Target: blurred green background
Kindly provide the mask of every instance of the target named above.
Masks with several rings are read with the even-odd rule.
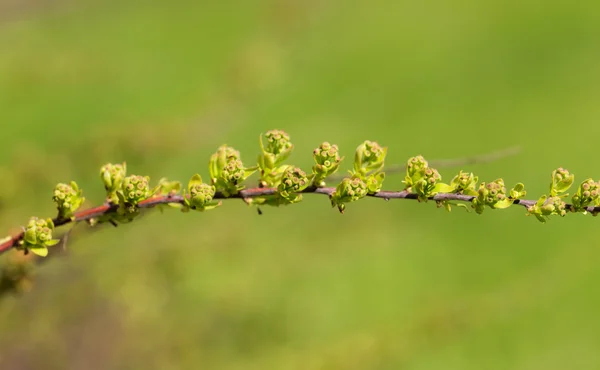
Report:
[[[547,191],[550,171],[564,165],[581,179],[600,176],[594,142],[600,133],[600,3],[591,1],[363,1],[272,0],[236,1],[80,1],[0,0],[0,229],[12,233],[32,215],[53,216],[51,190],[55,183],[76,179],[93,205],[104,198],[97,171],[103,163],[127,161],[129,172],[186,181],[196,172],[207,177],[208,156],[224,142],[240,150],[247,163],[256,160],[259,133],[276,128],[288,131],[296,147],[290,161],[309,169],[312,149],[325,140],[338,144],[348,159],[365,138],[389,146],[388,163],[400,163],[419,153],[430,159],[464,157],[520,145],[520,155],[466,168],[487,181],[503,176],[508,185],[524,181],[531,199]],[[431,204],[369,199],[350,205],[342,217],[322,196],[308,196],[297,206],[265,209],[263,215],[235,200],[210,213],[154,212],[132,224],[79,235],[70,241],[68,256],[52,259],[37,268],[33,288],[25,294],[6,294],[0,301],[0,369],[595,369],[600,368],[600,324],[598,219],[576,215],[542,225],[519,208],[476,215],[457,209],[449,214]],[[401,189],[401,174],[387,178],[385,189]],[[448,180],[461,168],[443,168],[440,173]]]

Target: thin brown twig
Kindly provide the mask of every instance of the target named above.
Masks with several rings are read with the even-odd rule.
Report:
[[[53,221],[56,227],[78,222],[87,221],[112,214],[117,212],[118,206],[114,204],[103,204],[103,205],[77,212],[72,219],[54,219]],[[273,195],[277,194],[277,188],[257,188],[244,189],[234,195],[226,196],[220,192],[216,193],[214,199],[241,199],[246,201],[251,198]],[[147,209],[162,205],[167,205],[171,203],[184,204],[184,198],[180,195],[160,195],[145,200],[136,205],[140,209]],[[417,200],[417,194],[405,190],[401,191],[382,191],[368,195],[369,197],[386,199],[402,199]],[[451,201],[466,202],[472,202],[475,196],[451,193],[440,193],[428,199],[437,202]],[[20,234],[14,235],[0,244],[0,254],[6,252],[12,248],[18,246],[23,237],[23,231]],[[335,187],[317,187],[311,186],[300,193],[307,193],[320,194],[330,196],[334,193]],[[537,200],[530,200],[516,199],[513,204],[529,207],[536,204]],[[593,214],[600,214],[600,206],[589,206],[584,209]],[[566,210],[570,212],[574,212],[574,207],[570,204],[566,204]]]

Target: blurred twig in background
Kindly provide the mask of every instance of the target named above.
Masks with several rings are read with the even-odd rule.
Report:
[[[429,161],[431,166],[441,168],[455,167],[467,165],[481,164],[493,162],[497,160],[516,155],[521,151],[520,147],[516,146],[484,154],[459,158],[441,159],[436,159]],[[405,167],[403,165],[401,171],[404,171]],[[392,166],[392,171],[394,170],[394,166]],[[391,170],[387,169],[385,170],[389,172]]]
[[[520,147],[516,146],[484,154],[458,158],[438,159],[430,160],[429,162],[432,167],[443,168],[456,167],[468,165],[481,164],[493,162],[504,158],[516,155],[521,151]],[[406,169],[406,164],[386,165],[386,173],[403,173]],[[345,176],[338,174],[329,177],[333,180],[340,180]]]

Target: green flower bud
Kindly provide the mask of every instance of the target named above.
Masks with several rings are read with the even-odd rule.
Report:
[[[509,193],[509,197],[511,200],[515,200],[523,198],[527,193],[527,191],[526,191],[523,183],[517,183],[514,188],[511,189]]]
[[[363,177],[372,172],[378,172],[383,168],[385,159],[387,152],[387,147],[382,147],[376,142],[369,141],[367,140],[357,147],[355,152],[354,167],[354,174]]]
[[[368,194],[374,194],[380,191],[382,187],[382,184],[385,178],[385,173],[383,172],[377,172],[379,173],[369,175],[366,179],[365,184],[366,182]]]
[[[85,200],[82,196],[82,191],[73,180],[70,185],[59,183],[55,188],[52,199],[56,203],[58,211],[58,218],[63,219],[73,217],[74,213],[81,205]]]
[[[541,222],[545,223],[547,218],[552,215],[558,215],[562,217],[566,216],[566,203],[558,196],[548,197],[544,195],[533,205],[527,208],[528,215],[533,215]]]
[[[24,236],[20,243],[19,248],[26,251],[31,251],[36,254],[42,256],[46,256],[48,253],[47,247],[55,245],[60,241],[57,239],[52,239],[52,233],[54,229],[54,222],[50,219],[40,219],[36,217],[32,217],[24,229]]]
[[[332,207],[337,206],[340,212],[343,213],[345,208],[345,203],[353,202],[359,200],[367,195],[367,186],[360,178],[356,177],[350,178],[344,178],[341,183],[337,186],[335,192],[330,196]]]
[[[556,197],[551,197],[547,200],[542,208],[542,215],[558,215],[564,217],[566,214],[566,204],[560,197],[554,196]]]
[[[121,189],[116,194],[119,201],[119,207],[115,216],[112,216],[111,220],[126,223],[130,222],[139,214],[138,203],[151,197],[160,188],[156,188],[151,190],[149,186],[149,177],[143,176],[132,175],[125,178],[123,181]]]
[[[226,145],[221,145],[217,150],[211,157],[209,163],[209,167],[211,178],[214,179],[221,177],[223,170],[227,164],[231,160],[240,160],[240,153],[233,148]]]
[[[188,184],[188,189],[189,197],[184,195],[184,203],[191,209],[202,211],[213,209],[221,205],[220,201],[219,203],[212,202],[216,192],[215,186],[209,184],[203,183],[200,175],[196,174],[191,179]]]
[[[290,136],[282,130],[271,130],[266,133],[265,136],[268,145],[264,146],[264,152],[272,154],[275,156],[280,156],[281,154],[288,153],[293,149],[293,145],[290,141]]]
[[[574,181],[574,175],[570,174],[569,171],[561,167],[557,169],[552,172],[552,181],[550,187],[550,192],[551,196],[555,196],[565,192],[571,187]]]
[[[278,187],[278,192],[286,192],[290,193],[295,192],[299,192],[305,189],[309,186],[310,182],[309,178],[306,173],[301,169],[297,167],[289,167],[283,174],[281,182]]]
[[[122,197],[124,202],[130,205],[136,205],[140,202],[152,196],[153,194],[149,186],[149,176],[140,176],[132,175],[125,178],[122,185]]]
[[[418,201],[422,202],[426,201],[431,197],[441,192],[445,193],[449,193],[455,190],[453,186],[441,182],[441,176],[436,169],[428,167],[423,167],[418,173],[414,174],[411,179],[407,177],[407,181],[412,182],[413,186],[407,189],[418,195]]]
[[[585,212],[585,208],[591,205],[600,206],[600,183],[595,182],[591,179],[587,179],[581,183],[577,192],[572,198],[572,202],[574,207],[576,211],[581,211]]]
[[[126,163],[124,162],[121,164],[113,164],[109,163],[103,166],[100,171],[100,176],[103,182],[105,189],[107,193],[107,198],[115,203],[117,200],[115,194],[117,190],[120,190],[123,180],[126,175]]]
[[[418,156],[409,158],[406,169],[407,169],[407,176],[408,178],[412,178],[416,175],[420,174],[422,170],[428,168],[428,163],[424,158],[423,156],[419,155]]]
[[[222,178],[227,182],[236,185],[241,182],[244,178],[244,168],[243,164],[241,160],[237,159],[230,158],[227,162],[223,169]]]
[[[203,207],[210,202],[211,202],[215,194],[215,190],[214,186],[207,184],[203,183],[201,184],[197,184],[191,187],[189,191],[190,191],[190,199],[192,207],[195,208]]]
[[[231,147],[221,146],[211,157],[209,164],[209,168],[212,182],[216,189],[222,191],[225,196],[236,193],[245,187],[241,183],[256,171],[256,167],[252,168],[245,168],[240,158],[239,152]]]
[[[437,170],[433,168],[427,168],[422,170],[422,179],[424,179],[427,184],[435,184],[439,181],[441,180],[441,176]]]
[[[280,166],[291,154],[293,147],[288,134],[280,130],[270,130],[265,135],[267,142],[264,146],[262,134],[259,141],[261,152],[258,158],[258,168],[260,168],[260,182],[263,187],[277,187],[281,181],[281,177],[288,166]]]
[[[306,189],[310,184],[311,179],[314,175],[307,176],[307,174],[301,169],[297,167],[288,167],[283,173],[280,184],[278,186],[278,192],[279,196],[286,200],[288,204],[298,202],[302,200],[302,195],[298,193]]]
[[[433,192],[436,185],[442,179],[437,171],[438,170],[428,168],[428,163],[421,155],[409,158],[407,162],[405,178],[403,182],[405,185],[405,190],[419,194],[418,201],[426,201],[430,196],[434,195]],[[453,190],[449,185],[443,184],[437,191],[451,192]]]
[[[476,185],[478,181],[478,177],[471,173],[460,171],[458,175],[457,175],[452,179],[451,184],[454,190],[453,191],[457,193],[468,195],[477,195]]]
[[[476,196],[473,200],[473,208],[475,208],[476,212],[480,214],[482,213],[486,205],[493,209],[497,209],[506,208],[511,205],[513,201],[506,196],[506,188],[502,179],[498,179],[489,183],[482,183],[479,188]]]
[[[339,167],[340,163],[343,159],[339,154],[338,147],[337,145],[332,145],[327,142],[323,142],[320,146],[313,151],[313,157],[316,164],[313,168],[313,173],[315,174],[314,181],[315,186],[324,186],[324,179],[337,171]]]

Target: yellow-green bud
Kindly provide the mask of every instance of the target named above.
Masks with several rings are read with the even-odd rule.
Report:
[[[331,196],[331,200],[332,206],[337,206],[342,214],[345,208],[345,203],[353,202],[362,198],[367,195],[367,186],[361,179],[357,177],[351,178],[344,178],[341,183],[337,186],[335,191]]]
[[[19,249],[20,248],[26,251],[31,251],[40,256],[46,256],[48,253],[47,247],[57,244],[60,240],[56,239],[52,239],[52,233],[54,229],[54,225],[51,219],[40,219],[36,217],[32,217],[24,229],[24,236],[20,243]]]
[[[190,202],[191,208],[201,208],[205,206],[211,202],[215,194],[215,187],[211,185],[204,183],[199,184],[195,184],[189,188],[190,194]]]
[[[135,205],[144,200],[148,198],[152,195],[149,184],[149,177],[143,176],[132,175],[125,178],[122,185],[122,193],[124,201],[129,204]]]
[[[105,188],[107,192],[108,197],[112,197],[115,192],[120,189],[122,182],[126,175],[126,164],[125,162],[122,164],[113,164],[109,163],[103,166],[100,171],[100,176],[103,182]]]
[[[550,187],[550,195],[555,196],[565,192],[570,188],[574,181],[574,175],[570,174],[569,171],[561,167],[553,171],[552,176],[552,181]]]
[[[313,157],[316,164],[313,167],[313,171],[315,175],[314,181],[316,186],[323,186],[324,184],[323,180],[337,171],[343,158],[339,156],[338,145],[332,145],[327,142],[323,142],[320,146],[313,151]]]
[[[230,157],[223,169],[222,173],[222,177],[226,182],[231,183],[236,185],[241,182],[244,178],[244,167],[242,161],[239,159],[235,159],[232,157]]]
[[[477,213],[482,213],[486,205],[493,209],[497,209],[506,208],[512,204],[513,200],[506,196],[506,188],[502,179],[498,179],[489,183],[481,183],[481,184],[477,192],[477,196],[473,199],[473,206]]]
[[[476,195],[476,185],[478,181],[478,177],[471,173],[460,171],[459,174],[454,177],[451,182],[451,186],[453,187],[455,192],[470,195]]]
[[[294,145],[290,141],[290,136],[282,130],[269,130],[265,135],[267,143],[264,147],[264,151],[272,154],[276,156],[291,151]]]
[[[412,178],[413,177],[417,174],[421,173],[422,170],[428,167],[428,163],[423,156],[419,155],[418,156],[409,158],[407,162],[407,176]]]
[[[593,204],[597,206],[600,205],[600,183],[595,182],[591,179],[587,179],[581,183],[577,192],[572,199],[573,205],[577,211],[582,211],[586,207]]]
[[[58,218],[68,218],[72,217],[75,211],[80,207],[84,200],[82,196],[82,192],[74,181],[69,184],[60,183],[55,187],[52,199],[56,203],[58,211]]]
[[[387,151],[387,147],[382,147],[376,142],[367,140],[357,147],[355,152],[354,167],[354,173],[361,176],[367,175],[370,171],[379,171],[383,167]]]
[[[213,202],[213,199],[216,193],[216,190],[215,186],[208,184],[202,182],[202,178],[199,174],[195,174],[190,180],[187,189],[190,196],[184,196],[184,201],[188,208],[184,208],[181,210],[186,211],[190,209],[201,211],[209,210],[217,207],[221,204]]]
[[[307,175],[304,171],[297,167],[290,167],[283,173],[281,182],[277,189],[281,192],[298,192],[303,190],[309,185],[309,181]]]

